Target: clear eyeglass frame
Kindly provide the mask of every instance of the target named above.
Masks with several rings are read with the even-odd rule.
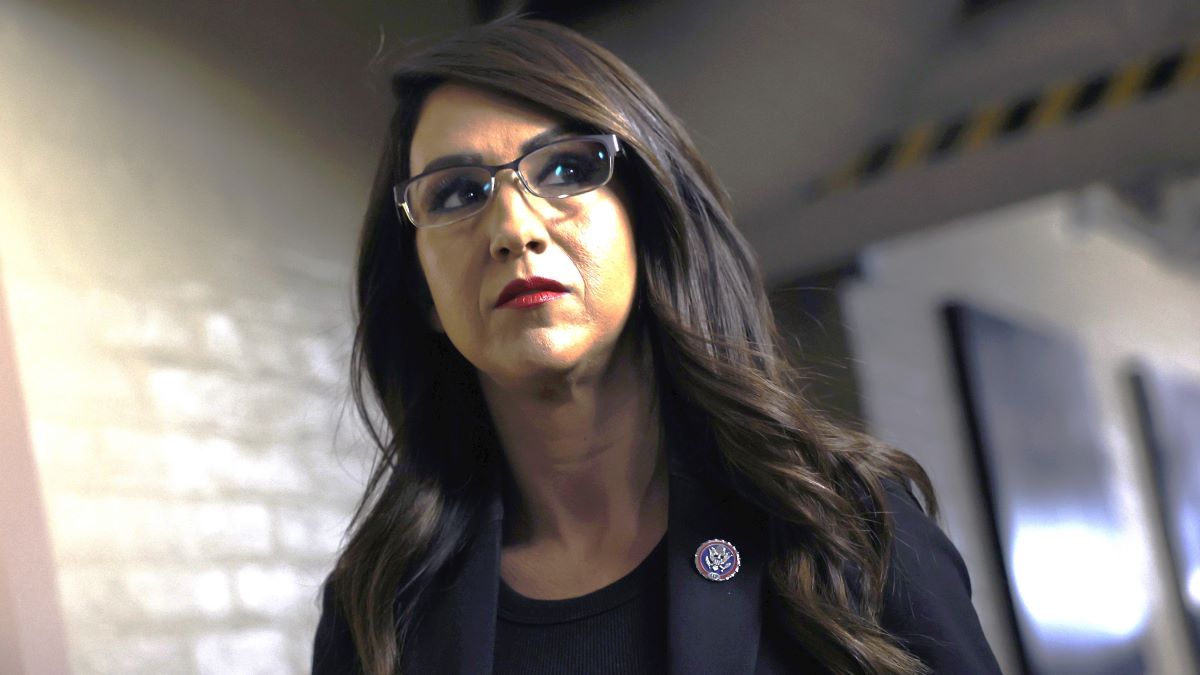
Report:
[[[466,165],[440,168],[420,174],[393,186],[393,196],[399,215],[420,229],[439,228],[471,217],[484,210],[491,201],[494,192],[496,175],[507,168],[513,170],[523,187],[533,195],[546,199],[560,199],[584,194],[604,186],[610,181],[614,173],[615,158],[622,150],[616,134],[597,134],[565,137],[534,149],[508,163],[497,165]],[[606,157],[608,161],[607,171],[602,181],[579,190],[562,193],[545,194],[532,185],[520,167],[528,158],[544,153],[552,153],[556,147],[581,141],[595,141],[601,143],[607,151]],[[409,191],[422,181],[447,171],[456,171],[464,169],[480,169],[488,171],[489,179],[484,189],[486,198],[452,218],[433,224],[421,224],[413,215],[409,202]]]

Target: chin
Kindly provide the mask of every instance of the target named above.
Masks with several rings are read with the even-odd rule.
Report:
[[[596,326],[567,326],[559,325],[527,329],[517,334],[494,340],[480,355],[479,360],[471,359],[478,370],[498,383],[509,383],[515,387],[524,382],[567,376],[574,373],[582,375],[596,366],[603,368],[610,356],[619,336],[611,330],[597,330]]]
[[[581,354],[576,350],[564,350],[528,349],[512,355],[506,362],[509,377],[535,377],[539,375],[549,375],[568,372],[580,362]]]
[[[572,341],[544,339],[532,339],[519,344],[507,345],[504,349],[496,351],[489,359],[492,368],[486,369],[491,371],[497,380],[516,381],[565,375],[587,360],[587,355],[592,351],[588,345]]]

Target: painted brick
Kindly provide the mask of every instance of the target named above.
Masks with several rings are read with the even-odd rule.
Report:
[[[301,328],[272,321],[259,314],[231,311],[225,306],[219,311],[211,311],[206,315],[205,322],[212,330],[207,356],[216,360],[221,366],[233,371],[261,373],[284,378],[296,378],[303,373],[303,360],[299,353],[298,342],[300,336],[308,332],[308,327]],[[221,327],[224,322],[232,322],[234,326]]]
[[[77,484],[85,479],[88,467],[94,467],[96,463],[97,447],[93,431],[89,428],[46,420],[35,420],[30,423],[30,439],[36,454],[39,474],[44,485],[48,489]]]
[[[293,567],[280,565],[248,565],[237,570],[235,578],[236,593],[239,607],[244,610],[274,618],[286,619],[304,611],[310,604],[316,588],[320,582],[320,578],[314,581],[310,575],[301,573]]]
[[[233,317],[224,312],[211,312],[203,319],[204,343],[207,351],[223,361],[236,362],[245,358],[244,340],[241,328],[237,324]]]
[[[112,427],[101,432],[102,452],[94,476],[101,476],[110,487],[185,496],[213,496],[254,492],[269,494],[305,494],[311,489],[311,480],[307,471],[295,458],[296,453],[286,446],[255,447],[229,439],[196,437],[178,433],[159,435]]]
[[[137,297],[122,297],[114,293],[96,291],[91,310],[95,313],[94,323],[98,327],[101,344],[143,354],[176,354],[185,355],[193,353],[200,335],[194,316],[185,305],[177,304],[148,295]]]
[[[303,461],[312,474],[315,487],[314,495],[330,502],[348,506],[361,495],[366,485],[375,451],[364,442],[344,449],[327,447],[323,444],[308,448]]]
[[[309,558],[329,557],[338,547],[350,517],[348,509],[319,506],[303,507],[281,507],[276,513],[275,519],[276,523],[275,532],[281,552],[285,555]]]
[[[174,566],[159,566],[140,564],[130,567],[124,561],[103,565],[70,566],[59,573],[59,584],[63,605],[68,615],[84,617],[111,627],[134,629],[148,621],[179,621],[208,622],[226,617],[232,606],[229,576],[221,569],[196,570]]]
[[[6,278],[6,298],[15,332],[37,342],[40,351],[53,352],[75,357],[88,347],[87,341],[81,339],[81,331],[69,328],[84,325],[94,329],[94,322],[88,320],[87,311],[81,311],[87,291],[67,285],[58,280],[34,278],[25,279],[18,277],[9,282]]]
[[[157,369],[148,374],[146,384],[150,402],[161,421],[175,428],[202,429],[230,435],[252,434],[278,438],[301,438],[328,434],[338,415],[338,403],[330,398],[315,395],[280,381],[243,380],[222,372],[170,367]]]
[[[135,365],[102,357],[84,358],[38,351],[22,364],[23,372],[37,375],[24,377],[22,382],[28,410],[46,411],[38,418],[70,424],[88,424],[115,419],[133,420],[141,418],[140,375]]]
[[[256,629],[234,632],[226,632],[203,635],[197,639],[194,653],[196,668],[199,673],[217,675],[269,675],[292,672],[287,662],[288,644],[284,633],[278,630]]]
[[[229,298],[226,306],[233,315],[244,317],[253,317],[266,324],[276,326],[310,326],[321,320],[321,314],[313,310],[308,302],[302,303],[299,298],[289,294],[282,294],[266,299],[244,294]]]
[[[123,563],[104,565],[86,564],[61,566],[58,576],[59,591],[66,617],[83,617],[89,624],[96,622],[111,626],[140,621],[140,608],[131,596],[130,591],[120,574]],[[80,639],[87,639],[88,631],[80,633]]]
[[[130,597],[136,602],[142,616],[151,619],[190,617],[219,618],[228,614],[232,606],[229,576],[222,570],[206,570],[197,572],[187,569],[166,569],[159,567],[145,567],[126,572],[124,582]]]
[[[299,345],[307,374],[314,379],[326,385],[344,385],[349,368],[351,338],[348,334],[309,336],[300,338]]]
[[[96,673],[130,675],[161,675],[169,673],[192,673],[191,646],[186,638],[179,636],[163,636],[151,634],[111,634],[101,631],[84,634],[94,636],[85,644],[73,645],[71,662],[73,671],[82,674]]]
[[[268,509],[261,504],[229,502],[186,503],[144,498],[114,497],[88,497],[66,494],[50,500],[49,519],[59,561],[93,561],[138,559],[195,560],[242,556],[266,555],[272,551]]]

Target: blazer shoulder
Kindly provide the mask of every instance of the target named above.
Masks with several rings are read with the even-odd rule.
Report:
[[[349,626],[338,604],[331,578],[327,578],[322,586],[321,614],[315,634],[313,644],[311,671],[313,675],[345,675],[361,673],[362,667],[350,631]]]
[[[935,673],[1000,673],[999,665],[984,635],[971,600],[971,584],[966,566],[958,550],[933,520],[925,513],[907,487],[893,481],[885,481],[885,508],[890,513],[893,525],[893,540],[881,624],[899,639],[905,648],[923,661]]]

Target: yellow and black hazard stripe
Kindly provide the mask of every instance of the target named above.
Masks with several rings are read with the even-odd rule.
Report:
[[[1178,48],[1158,56],[1094,74],[1090,77],[1060,84],[1012,101],[984,107],[963,115],[916,126],[904,132],[882,139],[840,169],[818,179],[806,186],[805,194],[811,200],[861,185],[889,173],[934,162],[958,154],[973,151],[1027,132],[1075,121],[1099,110],[1120,106],[1135,100],[1148,98],[1173,88],[1200,80],[1200,48],[1200,44]]]

